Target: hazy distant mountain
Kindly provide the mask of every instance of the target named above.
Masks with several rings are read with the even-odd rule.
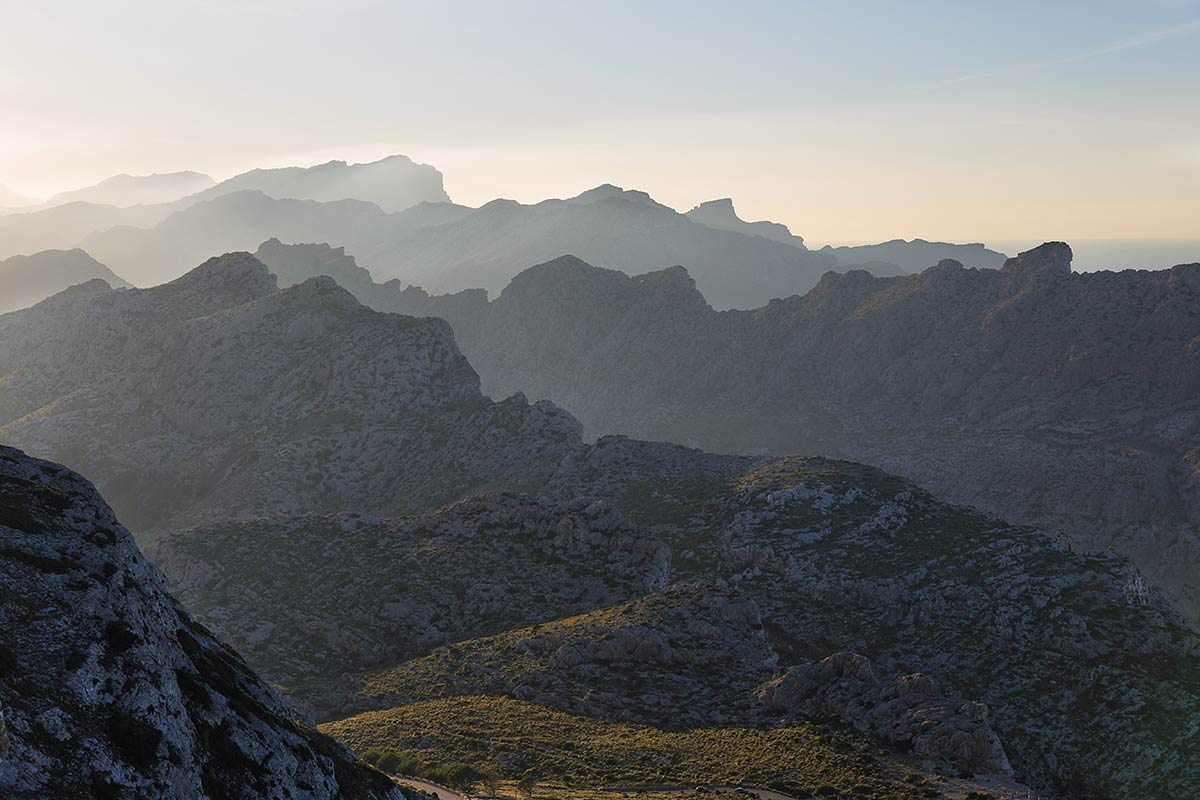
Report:
[[[91,477],[137,534],[202,520],[283,513],[419,511],[491,485],[519,489],[540,481],[579,440],[579,423],[548,403],[531,406],[518,396],[496,404],[480,394],[478,378],[455,345],[449,325],[439,319],[414,319],[367,310],[329,278],[316,278],[280,292],[267,268],[247,253],[213,259],[174,282],[150,289],[111,291],[97,280],[0,318],[0,439],[42,456],[58,458]]]
[[[4,186],[0,185],[0,209],[24,207],[36,204],[38,201],[20,194]]]
[[[44,210],[0,215],[0,259],[16,255],[29,255],[45,250],[58,249],[62,250],[75,248],[92,233],[121,225],[146,226],[155,224],[169,214],[169,206],[140,206],[125,208],[85,203],[71,203]]]
[[[432,166],[415,163],[404,155],[394,155],[374,162],[357,164],[335,161],[307,168],[297,167],[252,170],[224,181],[197,195],[193,200],[205,200],[233,192],[252,190],[277,198],[332,201],[353,199],[373,203],[386,211],[401,211],[423,202],[447,203],[451,200],[444,190],[442,174]]]
[[[204,190],[214,185],[215,181],[207,175],[190,171],[135,176],[124,174],[114,176],[88,187],[56,194],[44,203],[45,208],[73,202],[83,202],[121,207],[169,203]]]
[[[345,243],[350,247],[371,246],[392,224],[389,216],[373,204],[355,200],[331,202],[273,198],[257,191],[241,191],[198,202],[172,214],[152,228],[116,227],[84,237],[81,246],[137,285],[148,286],[174,279],[213,253],[253,249],[266,239],[274,237],[291,240],[316,240]]]
[[[405,313],[444,315],[490,394],[517,390],[555,401],[579,417],[590,435],[614,432],[699,445],[721,452],[829,453],[872,463],[914,478],[951,499],[971,503],[1017,521],[1062,526],[1087,548],[1114,546],[1131,555],[1156,582],[1172,590],[1191,613],[1200,615],[1200,485],[1191,466],[1200,447],[1200,367],[1193,344],[1200,321],[1200,264],[1156,272],[1071,273],[1069,247],[1051,244],[1012,259],[1001,270],[969,269],[950,261],[911,276],[878,279],[864,272],[827,275],[813,291],[747,312],[715,313],[683,268],[632,277],[562,258],[521,273],[493,303],[434,300],[423,308],[419,294],[409,294]]]
[[[647,194],[605,185],[566,200],[549,200],[529,206],[506,200],[496,200],[455,221],[426,228],[385,243],[371,251],[353,250],[380,278],[397,278],[437,293],[484,287],[495,294],[528,265],[571,253],[591,262],[632,273],[678,264],[685,264],[716,308],[750,307],[811,288],[823,273],[837,267],[835,258],[771,240],[706,226],[652,200]]]
[[[903,272],[909,273],[918,272],[943,260],[953,259],[968,267],[999,268],[1007,258],[1004,254],[988,249],[982,244],[954,244],[942,242],[931,242],[920,239],[908,241],[896,239],[881,243],[870,245],[833,247],[828,245],[819,251],[834,254],[842,265],[866,265],[878,262],[894,264]]]
[[[792,234],[786,225],[770,221],[746,222],[737,217],[731,198],[722,198],[701,203],[686,214],[688,218],[712,228],[732,231],[765,238],[799,247],[804,247],[804,241],[802,237]]]
[[[179,277],[188,267],[216,252],[250,248],[271,236],[309,240],[317,237],[362,251],[420,228],[451,220],[470,210],[448,204],[440,173],[431,167],[416,164],[400,155],[369,164],[350,165],[338,161],[312,168],[291,168],[251,171],[183,197],[175,193],[185,185],[211,185],[211,179],[191,173],[139,177],[119,176],[82,192],[107,197],[107,202],[71,202],[51,208],[18,208],[0,216],[0,258],[43,250],[85,247],[91,235],[102,237],[115,269],[139,284],[153,284]],[[333,220],[312,229],[314,211],[292,204],[275,205],[261,201],[256,205],[235,201],[168,227],[158,235],[113,228],[151,228],[195,205],[253,191],[283,201],[299,199],[350,200],[365,208],[409,209],[405,217],[376,224],[365,237],[346,231],[337,220],[349,213],[335,201],[328,211]],[[147,196],[143,205],[122,207],[112,202],[139,192]],[[188,254],[174,253],[168,238],[175,236]],[[149,193],[160,192],[165,202],[150,202]],[[291,233],[305,229],[314,231],[306,236]],[[255,230],[252,236],[237,235],[245,230]],[[230,216],[224,220],[218,219],[222,210]],[[154,255],[142,252],[145,245]]]
[[[289,800],[340,798],[404,800],[405,796],[385,775],[361,765],[347,748],[296,721],[295,715],[237,655],[193,619],[167,592],[161,573],[141,556],[131,537],[88,482],[60,466],[30,458],[16,450],[0,446],[0,794],[7,800],[138,797],[185,800],[203,797],[250,797]]]
[[[32,305],[71,286],[97,278],[103,280],[114,288],[127,287],[127,283],[102,264],[83,251],[78,249],[67,251],[45,251],[29,256],[14,256],[6,260],[0,260],[0,314]]]

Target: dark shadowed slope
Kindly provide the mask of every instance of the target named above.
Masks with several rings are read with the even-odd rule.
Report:
[[[284,512],[417,511],[492,485],[517,489],[544,476],[579,439],[578,422],[548,403],[530,406],[520,395],[497,404],[480,394],[478,378],[455,345],[449,325],[438,319],[415,319],[368,310],[328,278],[316,278],[280,292],[266,267],[244,252],[212,260],[172,283],[146,290],[105,291],[91,283],[0,319],[0,439],[72,465],[90,476],[137,533],[204,520]]]
[[[86,798],[189,800],[196,798],[387,798],[399,800],[405,796],[383,775],[357,763],[353,753],[326,736],[299,724],[277,695],[171,597],[158,570],[141,556],[130,536],[89,483],[63,468],[0,446],[0,795],[15,800]]]
[[[94,279],[103,280],[114,288],[128,287],[127,283],[102,264],[83,251],[77,249],[68,251],[43,251],[30,256],[16,256],[0,261],[0,313],[25,308],[75,285]]]

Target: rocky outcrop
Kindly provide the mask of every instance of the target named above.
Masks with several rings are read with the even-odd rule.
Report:
[[[70,287],[93,280],[102,280],[112,288],[123,288],[129,285],[105,266],[80,249],[66,251],[48,250],[29,256],[16,256],[0,261],[0,314],[31,306]]]
[[[379,513],[409,513],[432,508],[487,487],[522,489],[545,479],[579,442],[579,424],[549,403],[529,404],[520,394],[497,404],[480,394],[477,376],[456,348],[451,330],[443,320],[409,318],[367,310],[329,278],[314,278],[280,292],[262,262],[243,252],[213,259],[180,279],[153,289],[65,295],[0,318],[0,438],[43,456],[59,459],[91,476],[138,535],[208,521],[286,513],[329,513],[348,509]]]
[[[738,217],[731,198],[722,198],[701,203],[685,214],[689,219],[712,228],[733,231],[753,236],[757,236],[797,247],[804,248],[804,239],[792,233],[786,225],[768,221],[746,222]]]
[[[761,686],[757,696],[770,707],[791,714],[839,720],[859,730],[912,750],[917,755],[945,760],[973,773],[994,774],[1011,774],[1012,769],[997,737],[988,724],[986,706],[958,698],[942,696],[930,676],[919,674],[905,675],[885,683],[877,679],[866,657],[851,653],[836,653],[819,662],[792,667],[785,674]]]
[[[350,750],[297,721],[275,693],[168,595],[160,572],[142,557],[131,539],[90,484],[59,466],[32,459],[13,449],[0,447],[0,794],[7,798],[217,798],[404,798],[387,777],[358,763]]]

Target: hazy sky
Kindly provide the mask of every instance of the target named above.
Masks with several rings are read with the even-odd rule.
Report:
[[[651,2],[356,2],[352,0],[92,2],[0,0],[0,184],[37,197],[116,174],[195,168],[221,178],[250,167],[370,159],[397,151],[440,168],[453,199],[474,205],[500,195],[524,201],[570,195],[604,181],[642,189],[679,209],[716,196],[733,196],[743,217],[780,219],[814,242],[870,240],[893,236],[980,239],[1200,236],[1200,0],[1118,2]]]

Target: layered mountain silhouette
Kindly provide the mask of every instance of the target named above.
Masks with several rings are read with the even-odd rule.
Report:
[[[34,459],[16,450],[0,446],[0,794],[10,799],[147,797],[186,800],[199,797],[324,798],[406,798],[386,776],[359,763],[347,748],[299,722],[275,692],[168,594],[161,573],[140,554],[131,537],[89,483],[61,466]]]
[[[723,452],[826,453],[865,461],[912,477],[953,500],[968,502],[1021,522],[1062,526],[1086,549],[1114,547],[1132,556],[1156,583],[1169,589],[1190,613],[1200,613],[1200,589],[1193,578],[1200,563],[1193,461],[1197,446],[1193,334],[1200,265],[1155,272],[1071,273],[1069,246],[1051,243],[1009,260],[1001,270],[969,269],[949,260],[913,276],[881,278],[859,271],[826,275],[813,291],[747,312],[714,312],[683,267],[632,277],[567,257],[525,270],[490,304],[479,292],[445,296],[377,287],[360,299],[405,314],[442,316],[451,322],[463,350],[481,375],[484,391],[499,395],[519,390],[557,402],[579,417],[589,435],[618,433],[701,446]],[[301,257],[278,249],[277,264]]]
[[[95,279],[103,280],[113,288],[121,288],[129,285],[106,267],[81,250],[45,251],[29,256],[16,256],[0,261],[0,314],[32,305],[69,287]]]
[[[0,210],[11,208],[17,208],[35,204],[37,201],[12,190],[0,184]]]
[[[353,200],[375,212],[401,210],[424,202],[447,203],[440,173],[432,167],[418,164],[401,155],[366,164],[329,163],[313,167],[252,170],[212,186],[211,179],[191,173],[140,177],[118,176],[91,188],[58,196],[62,204],[51,208],[20,209],[0,217],[0,257],[84,246],[90,236],[111,231],[115,249],[104,253],[114,260],[114,268],[128,267],[129,279],[146,286],[175,278],[198,260],[217,252],[253,246],[271,236],[284,236],[312,225],[311,213],[294,204],[248,206],[244,200],[169,225],[158,234],[123,229],[150,229],[193,206],[244,192],[256,192],[277,200],[319,200],[332,202],[331,219],[346,215],[336,201]],[[206,246],[191,262],[168,258],[158,270],[136,250],[139,245],[170,254],[170,247],[161,239],[186,232],[183,246],[201,238]],[[334,235],[330,239],[354,246],[362,241],[341,227],[317,227],[316,232]],[[252,228],[257,232],[241,246],[236,232]],[[390,233],[391,228],[384,225],[369,241]],[[136,196],[144,198],[141,205],[125,204]],[[223,220],[229,231],[213,220]],[[151,199],[156,191],[161,200]],[[119,249],[124,242],[131,249]]]
[[[91,186],[54,195],[42,205],[50,207],[76,202],[111,205],[121,207],[170,203],[212,187],[216,183],[210,176],[192,171],[177,172],[146,175],[132,175],[124,174],[113,176]]]
[[[349,164],[343,161],[333,161],[308,168],[296,167],[251,170],[224,181],[194,196],[196,202],[239,191],[259,191],[271,197],[331,201],[352,199],[375,204],[386,212],[401,211],[423,202],[451,202],[444,189],[442,174],[432,166],[416,163],[404,155],[393,155],[371,163]]]

